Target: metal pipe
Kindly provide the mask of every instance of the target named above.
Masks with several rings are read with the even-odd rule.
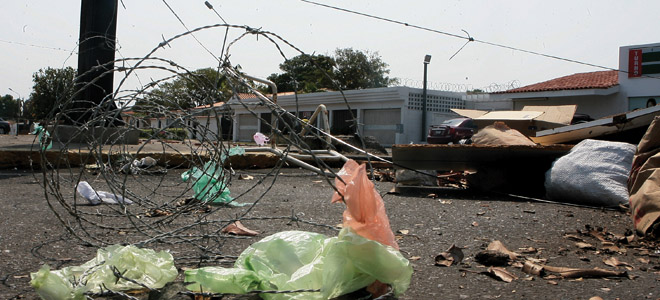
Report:
[[[275,83],[269,80],[255,77],[245,74],[241,75],[251,80],[257,81],[265,84],[270,86],[272,90],[272,102],[277,103],[277,96],[278,92],[277,87]]]
[[[335,177],[334,173],[324,171],[318,168],[304,162],[294,157],[290,154],[285,157],[286,161],[294,164],[300,167],[314,172],[318,174],[323,175],[330,177]],[[245,148],[245,152],[270,152],[279,156],[280,157],[284,157],[284,153],[280,150],[275,148],[263,147],[259,147],[257,148]]]

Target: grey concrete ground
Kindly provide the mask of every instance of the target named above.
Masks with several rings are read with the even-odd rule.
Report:
[[[616,211],[525,201],[500,195],[474,193],[470,191],[427,191],[418,196],[389,194],[395,184],[391,182],[376,182],[377,189],[383,197],[390,220],[402,252],[412,263],[414,271],[410,288],[399,299],[587,299],[596,296],[606,299],[660,299],[660,251],[656,242],[635,240],[630,243],[619,240],[630,233],[633,224],[626,210]],[[103,223],[117,224],[116,228],[101,228],[92,223],[76,225],[76,215],[67,214],[52,195],[48,196],[52,209],[46,200],[43,173],[11,166],[27,160],[34,136],[0,136],[0,160],[8,163],[0,174],[0,299],[31,299],[38,298],[29,284],[29,273],[37,271],[44,263],[56,268],[80,264],[92,258],[97,248],[83,243],[67,232],[54,211],[78,234],[85,233],[87,237],[115,243],[129,243],[146,238],[121,228],[126,226],[126,219],[102,217],[110,210],[97,206],[75,206],[78,213],[86,216],[99,214]],[[337,231],[331,228],[342,222],[343,204],[331,204],[332,189],[325,178],[305,170],[290,167],[270,174],[271,169],[236,169],[230,184],[231,193],[242,203],[258,201],[256,205],[243,207],[215,207],[205,212],[182,212],[176,220],[163,226],[180,226],[206,220],[228,220],[241,217],[246,226],[261,233],[256,237],[237,239],[218,235],[204,244],[229,257],[237,256],[249,245],[268,235],[285,230],[303,230],[335,235]],[[181,198],[193,195],[181,182],[180,175],[186,169],[171,169],[164,175],[132,175],[126,178],[128,186],[158,191],[148,196],[153,203],[166,203],[181,194]],[[517,260],[504,268],[518,278],[508,283],[486,275],[487,267],[476,261],[475,256],[494,240],[500,240],[508,249],[521,254]],[[600,268],[628,273],[623,277],[597,278],[562,278],[549,273],[545,276],[527,275],[519,266],[527,259],[553,266],[577,268]],[[107,182],[98,171],[73,168],[46,172],[51,183],[59,184],[62,202],[72,205],[74,183],[80,175],[94,186],[103,187]],[[199,247],[190,243],[166,243],[154,242],[146,246],[159,250],[171,250],[180,269],[209,265],[231,266],[226,260],[201,261],[190,258],[199,255]],[[465,258],[460,264],[447,267],[435,266],[435,257],[453,245],[463,248]],[[154,144],[143,148],[146,154],[151,147],[172,157],[190,147],[181,145],[179,151],[163,151],[162,145]],[[196,227],[186,234],[219,230],[209,225]],[[131,208],[137,215],[146,216],[150,207],[138,205]],[[614,267],[603,263],[614,258],[627,264]],[[255,178],[250,180],[238,180],[244,174]],[[590,244],[587,248],[578,242]]]
[[[658,299],[660,295],[660,261],[657,248],[636,241],[631,244],[614,243],[621,249],[613,252],[603,248],[605,244],[586,231],[600,230],[601,235],[611,238],[608,234],[624,235],[632,226],[629,215],[624,212],[520,201],[499,196],[467,193],[439,193],[433,197],[416,197],[387,194],[395,184],[389,182],[376,182],[377,189],[383,196],[388,214],[403,254],[411,260],[414,270],[410,289],[399,299],[588,299],[596,295],[606,299]],[[24,170],[4,170],[0,175],[0,299],[35,299],[36,295],[30,286],[28,274],[37,271],[45,262],[55,268],[84,263],[94,255],[96,248],[83,245],[66,232],[46,203],[40,175]],[[297,215],[301,220],[333,226],[341,223],[343,204],[330,204],[332,191],[323,178],[300,169],[283,169],[271,187],[273,176],[266,176],[267,170],[238,170],[230,186],[232,194],[237,195],[252,189],[239,201],[246,202],[266,193],[255,207],[222,207],[212,215],[217,218],[230,218],[245,214],[247,227],[260,232],[258,236],[246,239],[228,239],[219,248],[227,255],[237,255],[250,244],[268,235],[285,230],[306,230],[332,235],[337,232],[327,228],[284,219],[259,219],[265,217]],[[559,277],[543,277],[525,274],[515,264],[504,268],[518,278],[508,283],[483,274],[488,269],[475,261],[475,255],[493,240],[499,240],[509,249],[529,259],[544,259],[548,265],[577,268],[597,268],[626,271],[629,277],[563,279]],[[434,266],[435,257],[453,245],[461,246],[466,257],[461,264],[445,267]],[[153,243],[150,248],[171,250],[179,268],[197,267],[197,263],[187,258],[187,245],[169,245]],[[175,187],[183,170],[171,170],[164,178],[166,185]],[[116,237],[121,242],[121,231],[101,230],[88,226],[99,237]],[[602,260],[612,257],[629,264],[629,268],[608,266]],[[582,249],[577,246],[575,239],[591,244],[593,248]],[[253,175],[254,180],[236,180],[242,174]],[[195,220],[195,214],[181,217],[182,222]],[[84,211],[94,212],[99,207],[80,207]],[[264,183],[252,188],[258,179],[264,179]],[[144,180],[146,175],[137,175],[136,180]],[[216,265],[220,262],[207,262],[203,265]]]

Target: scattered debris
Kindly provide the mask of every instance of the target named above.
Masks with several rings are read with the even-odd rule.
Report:
[[[373,179],[377,181],[384,182],[394,182],[396,178],[395,173],[395,172],[390,169],[376,169],[378,170],[374,170]]]
[[[444,266],[448,267],[452,265],[460,263],[464,259],[464,255],[461,248],[454,245],[452,245],[448,250],[440,254],[435,257],[435,266]]]
[[[79,194],[84,198],[92,205],[97,205],[102,203],[111,204],[121,204],[128,205],[134,203],[129,199],[125,198],[120,195],[117,195],[109,192],[101,191],[96,191],[85,181],[80,181],[77,185],[76,189]]]
[[[436,175],[436,171],[432,170],[417,170],[397,169],[395,175],[396,179],[396,183],[401,185],[424,186],[438,186]]]
[[[638,146],[632,164],[632,169],[627,185],[630,196],[630,210],[632,214],[635,230],[641,235],[645,235],[649,234],[656,237],[660,237],[660,193],[657,192],[660,190],[660,146],[660,116],[656,116],[652,122]]]
[[[240,174],[238,177],[239,180],[253,180],[254,178],[253,176],[246,174]]]
[[[555,201],[563,201],[594,206],[615,207],[628,203],[628,192],[626,186],[635,149],[634,145],[626,143],[594,140],[584,140],[578,144],[566,155],[556,160],[551,169],[546,172],[545,188],[548,199]]]
[[[113,245],[98,250],[96,257],[80,266],[73,266],[53,271],[45,264],[37,273],[31,273],[31,284],[42,299],[85,299],[84,293],[100,293],[107,290],[116,291],[122,291],[148,288],[153,289],[161,288],[175,279],[178,273],[172,255],[166,251],[156,252],[150,249],[141,249],[131,245],[127,246]]]
[[[485,273],[498,279],[505,282],[509,283],[515,280],[519,278],[505,269],[500,267],[491,267],[493,266],[489,267]]]
[[[338,175],[335,179],[335,185],[337,189],[332,196],[331,203],[344,202],[346,205],[346,209],[343,215],[343,223],[345,228],[350,227],[354,229],[357,234],[364,237],[398,249],[397,244],[389,223],[382,198],[372,182],[367,178],[366,164],[359,165],[353,160],[348,160],[337,174]]]
[[[236,221],[232,223],[223,228],[221,232],[235,235],[244,236],[255,236],[259,234],[258,232],[247,228],[240,221]]]
[[[585,250],[596,250],[596,247],[588,243],[581,242],[576,242],[578,243],[574,243],[576,244],[574,245],[580,249]]]
[[[226,185],[226,175],[222,165],[228,156],[243,155],[246,151],[242,148],[237,146],[229,149],[228,154],[222,153],[220,158],[220,162],[209,161],[205,163],[202,169],[195,167],[181,174],[181,179],[186,182],[193,177],[193,190],[195,194],[195,198],[203,202],[208,202],[225,204],[229,204],[235,206],[243,206],[248,204],[241,204],[233,202],[233,198],[230,196],[230,192]]]
[[[536,264],[530,261],[526,261],[523,265],[522,270],[523,272],[531,275],[542,276],[545,274],[545,273],[542,266]]]
[[[494,122],[493,125],[486,126],[485,128],[479,130],[476,134],[472,136],[472,140],[473,144],[488,145],[526,145],[535,146],[536,144],[527,137],[519,132],[518,130],[512,129],[503,122]]]
[[[340,179],[353,184],[347,185],[336,179],[337,192],[332,195],[332,203],[342,201],[346,204],[343,227],[338,236],[329,238],[324,235],[310,232],[296,231],[279,232],[253,244],[241,253],[233,268],[207,267],[185,271],[185,282],[190,283],[187,288],[196,292],[202,292],[243,294],[266,287],[280,291],[305,289],[319,290],[305,293],[304,299],[327,299],[336,297],[365,287],[377,295],[387,291],[386,284],[391,286],[392,293],[396,296],[402,293],[408,288],[413,270],[409,262],[400,253],[389,224],[382,199],[367,177],[365,165],[358,166],[355,161],[349,160],[338,174]],[[298,294],[281,293],[268,295],[268,299],[299,299]]]
[[[270,141],[270,139],[266,136],[260,132],[256,132],[253,136],[253,138],[255,142],[258,146],[262,146],[267,145]]]
[[[494,251],[508,256],[511,260],[515,260],[517,258],[518,254],[507,249],[499,240],[495,240],[488,245],[487,250]]]
[[[153,209],[155,210],[145,213],[145,216],[150,217],[156,217],[169,216],[173,214],[172,212],[166,210],[158,209]]]
[[[562,278],[574,278],[587,277],[591,278],[612,277],[626,277],[628,276],[627,272],[623,271],[624,272],[613,271],[596,268],[592,269],[581,269],[561,267],[556,267],[545,265],[542,268],[546,271],[555,273],[559,274]]]
[[[507,266],[510,261],[509,255],[493,250],[483,250],[475,255],[475,260],[480,263],[486,266]]]
[[[603,261],[606,265],[610,266],[615,267],[623,266],[628,268],[632,268],[632,266],[630,264],[620,261],[615,257],[610,257],[608,258],[604,258]]]

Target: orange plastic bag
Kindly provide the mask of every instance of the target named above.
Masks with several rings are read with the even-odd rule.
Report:
[[[386,213],[383,200],[375,188],[374,184],[368,179],[366,171],[366,165],[359,165],[353,160],[349,160],[337,174],[340,177],[335,179],[335,183],[336,187],[339,192],[335,192],[332,197],[332,203],[334,203],[342,201],[342,194],[346,207],[343,216],[343,227],[350,227],[359,235],[368,239],[373,240],[392,247],[398,250],[399,248],[389,224],[389,220]]]

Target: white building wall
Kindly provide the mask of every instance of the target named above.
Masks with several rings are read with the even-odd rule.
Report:
[[[391,87],[385,88],[344,91],[351,109],[357,110],[357,116],[359,123],[364,110],[387,109],[401,109],[401,121],[402,132],[395,134],[395,143],[399,144],[412,142],[417,143],[422,142],[421,109],[412,105],[411,98],[419,104],[419,98],[422,93],[422,89],[416,89],[405,87]],[[445,119],[455,117],[448,108],[465,108],[463,99],[464,94],[440,91],[428,90],[427,94],[429,102],[427,113],[427,126],[440,122]],[[328,92],[298,95],[298,110],[303,111],[314,111],[319,104],[323,104],[328,108],[331,125],[334,110],[344,110],[348,108],[340,92]],[[240,123],[241,117],[249,113],[241,104],[233,104],[232,107],[236,113],[234,128],[234,139],[239,138]],[[294,112],[296,107],[295,95],[279,96],[277,104],[290,112]],[[243,101],[248,103],[248,107],[258,113],[271,112],[264,107],[256,105],[256,99],[250,99]],[[457,99],[457,104],[441,107],[440,98],[433,97],[443,97]]]
[[[625,100],[626,110],[631,110],[629,104],[628,99],[636,97],[640,97],[647,98],[654,97],[659,105],[660,101],[657,101],[660,96],[660,74],[650,74],[638,77],[629,78],[629,74],[627,72],[629,69],[629,54],[631,49],[639,49],[656,51],[660,51],[660,43],[651,44],[624,46],[619,48],[619,83],[621,87],[620,93]]]

